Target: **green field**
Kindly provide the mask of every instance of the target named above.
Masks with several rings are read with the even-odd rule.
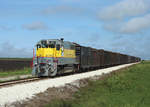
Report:
[[[128,68],[123,70],[120,71],[122,72],[113,73],[112,75],[108,76],[107,76],[102,80],[97,80],[96,82],[92,81],[89,81],[89,85],[81,89],[73,95],[73,100],[62,100],[54,99],[56,100],[50,102],[46,107],[150,107],[150,62],[148,61],[144,61],[146,62],[141,62],[141,63]]]
[[[8,77],[11,76],[9,77],[14,76],[24,75],[31,74],[31,70],[32,72],[31,68],[25,68],[21,70],[10,71],[0,72],[0,78],[4,77]]]
[[[0,60],[20,60],[27,61],[31,61],[33,59],[31,58],[0,58]]]

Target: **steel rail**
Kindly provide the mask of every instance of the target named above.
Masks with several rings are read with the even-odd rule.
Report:
[[[36,77],[33,77],[33,78],[25,78],[25,79],[20,79],[20,80],[13,80],[13,81],[2,82],[2,83],[0,83],[0,88],[5,86],[11,86],[11,85],[20,84],[22,83],[32,82],[33,81],[41,80],[44,79],[44,78],[36,78]],[[45,78],[46,79],[46,78]]]

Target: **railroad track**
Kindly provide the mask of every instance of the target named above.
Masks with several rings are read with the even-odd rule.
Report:
[[[0,84],[0,88],[7,86],[9,86],[17,84],[25,83],[37,81],[41,80],[50,79],[49,77],[40,78],[34,77],[30,77],[32,78],[26,78],[17,80],[13,80],[2,82]],[[55,78],[58,78],[72,74],[73,73],[65,73],[60,76],[56,76]],[[52,79],[52,78],[51,77],[51,79]]]
[[[44,78],[40,78],[32,77],[34,78],[29,78],[17,80],[9,81],[0,83],[0,88],[6,86],[8,86],[18,84],[30,82],[36,81],[44,79]],[[47,78],[45,78],[45,79],[46,79]]]
[[[12,85],[24,83],[32,82],[41,80],[50,79],[49,77],[39,78],[35,77],[31,77],[33,78],[27,78],[16,80],[14,80],[3,82],[0,83],[0,88],[7,86],[11,86]],[[78,72],[74,73],[70,72],[71,73],[65,73],[60,76],[56,76],[55,78],[60,78],[64,76],[72,75],[76,74],[83,73],[85,72]],[[90,72],[92,71],[87,71]],[[51,79],[52,79],[52,78],[51,77]]]
[[[2,82],[0,84],[0,88],[7,86],[9,86],[17,84],[25,83],[37,81],[41,80],[50,79],[49,77],[40,78],[34,77],[30,77],[32,78],[26,78],[17,80],[13,80]],[[71,73],[65,73],[60,76],[57,76],[54,78],[58,78],[69,75],[72,75],[72,71]],[[80,72],[79,71],[79,73],[80,73]],[[51,79],[52,79],[52,78],[51,77]]]
[[[17,80],[12,80],[4,82],[1,82],[0,84],[0,88],[7,86],[9,86],[17,84],[25,83],[37,81],[41,80],[50,79],[49,77],[40,78],[34,77],[30,78],[26,78]],[[56,76],[55,78],[60,78],[64,76],[71,75],[73,75],[71,71],[70,73],[65,73],[60,76]],[[78,73],[82,73],[83,72],[78,72]],[[77,74],[77,73],[73,73],[76,74]],[[51,77],[51,79],[52,79],[52,78]]]
[[[24,78],[24,79],[19,79],[19,80],[11,80],[11,81],[2,82],[2,83],[0,83],[0,88],[5,87],[5,86],[11,86],[16,84],[27,83],[29,82],[39,81],[39,80],[46,80],[46,79],[50,79],[49,77],[44,77],[44,78],[37,78],[37,77],[32,77],[32,78]],[[64,76],[68,76],[68,75],[74,75],[74,74],[84,73],[84,72],[76,72],[76,73],[72,73],[72,72],[71,73],[65,73],[60,76],[57,76],[55,78],[60,78]],[[92,72],[92,71],[88,71],[88,72]],[[51,78],[51,79],[53,79]]]
[[[32,82],[41,80],[50,79],[49,77],[40,78],[34,77],[30,77],[32,78],[26,78],[17,80],[13,80],[2,82],[0,84],[0,88],[7,86],[10,86],[18,84]],[[74,73],[70,72],[69,73],[65,73],[60,76],[56,76],[55,78],[60,78],[64,76],[72,75],[76,74],[83,73],[85,72],[78,72]],[[89,72],[90,72],[90,71],[89,70]],[[52,79],[52,78],[51,77],[51,79]]]

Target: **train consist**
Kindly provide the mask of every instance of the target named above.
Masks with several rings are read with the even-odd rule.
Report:
[[[56,74],[61,75],[62,73],[69,72],[75,72],[87,70],[92,69],[96,69],[100,68],[107,67],[124,64],[138,62],[141,60],[140,58],[123,54],[107,51],[99,49],[94,49],[94,48],[82,46],[73,42],[65,41],[62,39],[51,39],[47,40],[43,40],[39,41],[36,45],[36,56],[34,56],[33,60],[33,64],[32,75],[38,77],[45,76],[52,77],[58,75]]]

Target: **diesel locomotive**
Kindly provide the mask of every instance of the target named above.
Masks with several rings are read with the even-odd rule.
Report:
[[[75,72],[98,68],[106,67],[123,64],[137,62],[141,60],[140,58],[132,56],[122,54],[113,52],[107,51],[100,49],[96,49],[89,47],[85,47],[73,42],[65,41],[64,41],[62,37],[61,39],[53,39],[43,40],[39,41],[36,45],[36,54],[33,58],[33,64],[32,71],[32,75],[38,77],[46,76],[51,77],[58,75],[60,75],[66,72]]]

